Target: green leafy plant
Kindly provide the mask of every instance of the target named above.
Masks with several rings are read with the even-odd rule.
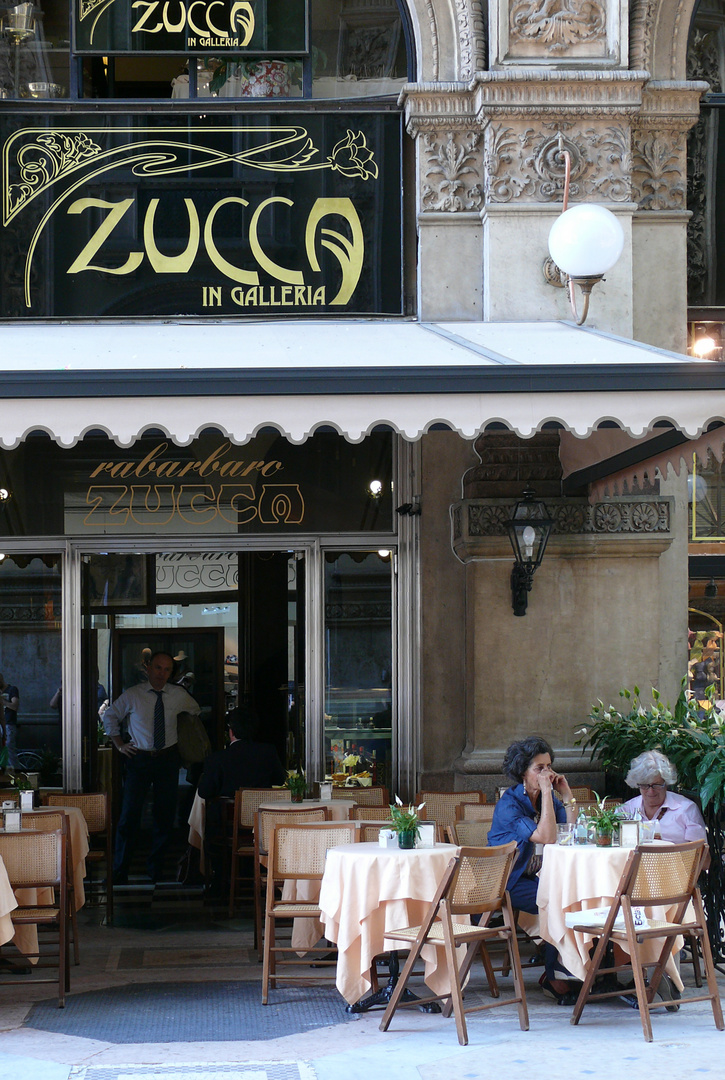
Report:
[[[390,804],[391,817],[390,828],[395,832],[399,834],[405,832],[415,832],[417,838],[419,835],[419,815],[425,804],[423,803],[416,807],[411,804],[406,808],[400,798],[396,795],[394,804]]]
[[[46,745],[43,749],[40,755],[40,760],[38,768],[40,783],[44,786],[51,786],[55,780],[61,763],[61,758],[52,748]]]
[[[621,819],[621,815],[617,806],[606,807],[606,797],[600,799],[597,793],[594,792],[597,804],[589,810],[587,816],[589,821],[593,823],[598,833],[605,835],[611,835],[618,826]]]
[[[598,758],[604,767],[625,777],[632,759],[647,750],[660,750],[677,768],[679,786],[699,797],[706,824],[710,857],[710,867],[702,883],[703,898],[707,914],[711,949],[720,962],[725,961],[725,938],[722,933],[725,922],[725,837],[721,818],[725,805],[725,712],[715,705],[713,689],[708,690],[706,704],[686,697],[686,680],[684,680],[674,708],[663,702],[658,691],[652,688],[652,703],[642,703],[639,688],[620,690],[625,708],[619,710],[600,701],[592,708],[587,722],[577,733],[582,737],[575,743],[590,750],[592,758]]]
[[[16,772],[13,777],[10,785],[19,791],[32,790],[32,785],[26,773],[22,772]]]

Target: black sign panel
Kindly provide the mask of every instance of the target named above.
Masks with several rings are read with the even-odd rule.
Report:
[[[299,56],[308,53],[308,0],[74,0],[73,19],[74,47],[77,54],[98,55],[134,53],[173,53],[201,55],[256,55]]]
[[[399,314],[402,309],[401,125],[399,115],[386,113],[258,113],[193,116],[172,113],[133,115],[64,114],[2,116],[3,215],[0,236],[0,263],[3,267],[0,318],[177,316]]]

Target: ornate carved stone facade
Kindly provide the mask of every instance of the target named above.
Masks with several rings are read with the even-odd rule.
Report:
[[[519,0],[512,0],[509,16],[509,42],[520,45],[531,42],[540,43],[548,53],[554,54],[568,50],[572,46],[584,42],[598,41],[606,36],[606,8],[595,0]]]
[[[429,131],[422,136],[424,160],[422,167],[423,183],[421,194],[421,209],[429,211],[469,211],[479,209],[483,202],[483,190],[481,182],[480,155],[479,145],[482,140],[481,134],[475,131],[460,133],[449,130],[440,137]]]
[[[476,71],[483,70],[486,66],[486,18],[482,0],[455,0],[456,18],[459,30],[460,52],[460,77],[464,80],[470,80]]]
[[[564,122],[542,123],[538,130],[522,122],[509,125],[491,123],[486,130],[485,181],[486,201],[495,203],[516,200],[535,202],[562,201],[566,166],[559,152],[559,133],[563,135],[563,148],[569,151],[571,158],[570,196],[573,200],[582,199],[615,202],[629,202],[631,161],[628,129],[622,124],[581,126]]]

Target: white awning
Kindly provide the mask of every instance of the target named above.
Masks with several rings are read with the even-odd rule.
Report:
[[[63,446],[71,446],[90,431],[104,431],[121,445],[129,445],[148,428],[160,429],[179,444],[187,444],[205,428],[215,427],[241,445],[265,427],[274,427],[299,444],[321,427],[331,427],[356,443],[377,426],[385,424],[412,441],[436,425],[445,425],[470,439],[492,423],[500,423],[525,438],[554,423],[583,438],[602,424],[617,426],[635,436],[670,425],[695,439],[714,422],[725,422],[725,367],[565,323],[419,323],[405,320],[287,321],[270,322],[91,324],[17,324],[0,326],[0,358],[5,398],[0,444],[11,449],[32,431],[44,431]]]

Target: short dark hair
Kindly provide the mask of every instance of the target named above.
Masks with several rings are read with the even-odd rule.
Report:
[[[226,717],[226,723],[236,739],[246,741],[256,741],[259,725],[259,719],[255,711],[250,706],[240,706],[231,710]]]
[[[524,775],[534,758],[542,754],[549,754],[553,763],[554,755],[550,745],[542,736],[530,736],[523,740],[512,743],[507,749],[503,764],[503,772],[517,783],[522,783]]]

